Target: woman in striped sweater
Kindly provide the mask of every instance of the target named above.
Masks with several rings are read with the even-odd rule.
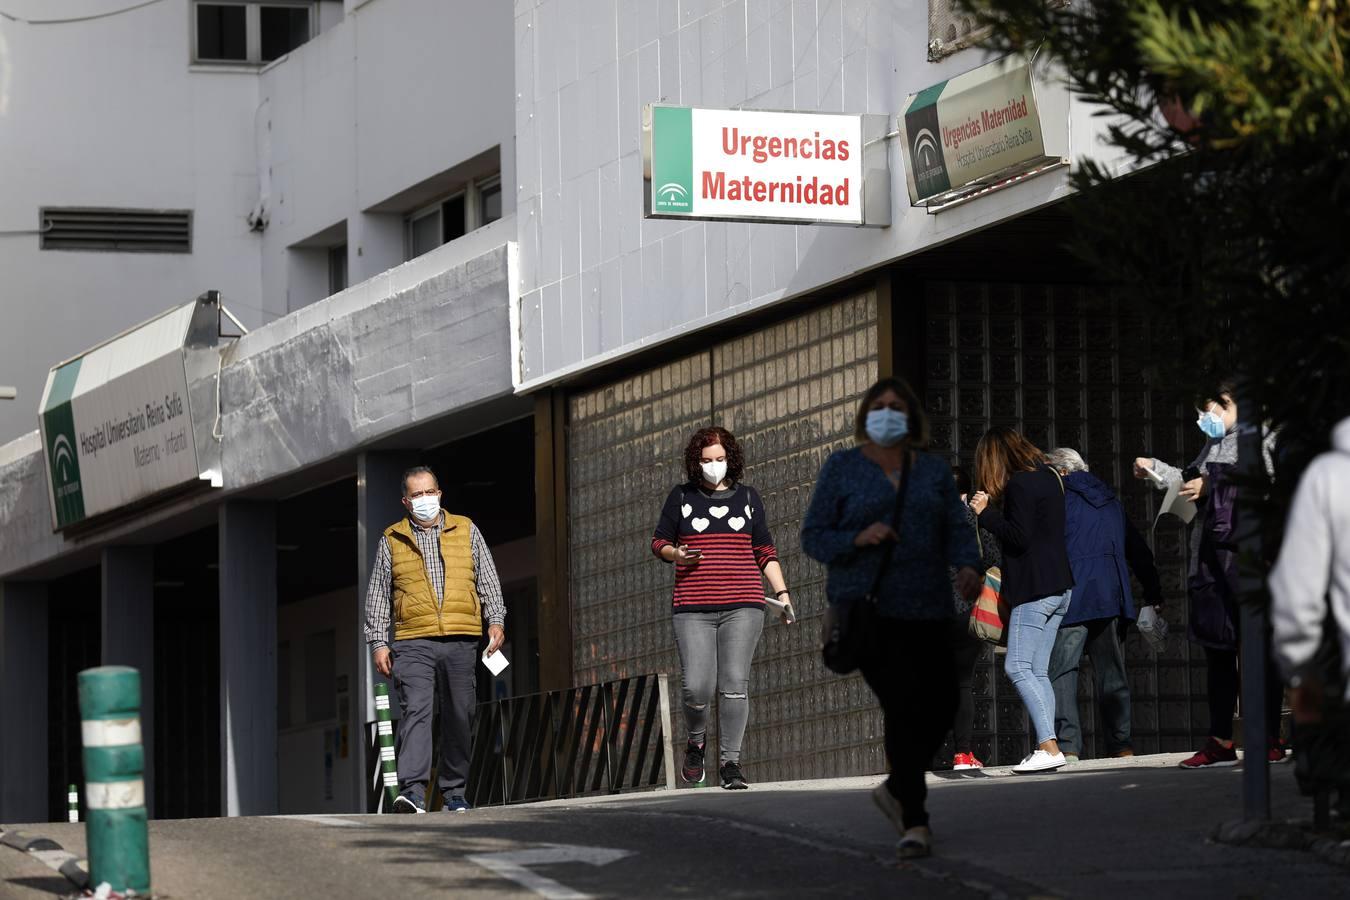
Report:
[[[682,772],[685,782],[700,783],[705,778],[704,752],[708,706],[715,686],[719,694],[720,778],[722,788],[734,790],[748,787],[740,765],[740,750],[749,715],[748,691],[750,664],[763,627],[765,602],[762,578],[767,578],[779,600],[790,604],[790,598],[768,526],[763,503],[755,489],[740,482],[745,468],[742,450],[732,434],[719,426],[697,430],[683,453],[688,481],[674,488],[666,500],[652,540],[652,552],[662,561],[674,564],[673,622],[682,667],[685,714],[689,735]]]

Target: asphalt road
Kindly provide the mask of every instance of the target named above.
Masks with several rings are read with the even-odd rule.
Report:
[[[1058,775],[1017,778],[997,771],[978,779],[932,777],[930,804],[937,841],[935,858],[919,864],[899,864],[893,856],[894,835],[866,796],[878,778],[765,785],[737,794],[710,788],[476,810],[463,815],[298,817],[164,821],[151,823],[152,865],[157,894],[170,898],[523,897],[963,897],[1208,898],[1310,898],[1350,896],[1350,874],[1299,852],[1243,849],[1213,844],[1207,839],[1217,822],[1238,816],[1241,798],[1240,769],[1186,773],[1169,757],[1144,757],[1130,764],[1086,764]],[[45,900],[70,893],[65,880],[14,850],[0,847],[0,899]],[[1307,817],[1307,802],[1294,794],[1290,766],[1272,769],[1277,815]],[[82,825],[18,825],[23,832],[48,836],[79,855],[84,853]]]

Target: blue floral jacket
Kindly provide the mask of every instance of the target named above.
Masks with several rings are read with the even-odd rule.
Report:
[[[827,596],[832,605],[868,592],[887,549],[895,547],[878,595],[879,613],[888,618],[935,621],[953,617],[950,567],[981,566],[974,531],[959,498],[949,465],[925,451],[916,453],[898,532],[899,544],[857,549],[853,542],[856,534],[875,522],[891,522],[896,492],[881,468],[864,456],[860,447],[834,452],[822,466],[802,528],[803,552],[827,566]]]

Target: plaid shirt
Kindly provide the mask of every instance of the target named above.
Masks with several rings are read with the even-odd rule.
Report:
[[[366,602],[365,637],[371,651],[387,645],[392,611],[392,560],[387,538],[382,537],[379,543],[377,557],[370,577]],[[506,610],[498,573],[489,549],[476,525],[471,525],[471,546],[476,585],[489,625],[504,626]],[[443,516],[436,525],[424,527],[410,519],[429,579],[438,598],[443,598],[445,580],[444,565],[438,541],[445,521]]]

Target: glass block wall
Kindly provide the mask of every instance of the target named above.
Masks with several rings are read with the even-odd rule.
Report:
[[[832,450],[850,445],[856,399],[877,376],[876,295],[869,293],[846,299],[710,348],[704,352],[571,398],[569,406],[569,511],[575,683],[583,684],[645,672],[679,672],[670,619],[671,570],[650,555],[650,537],[667,491],[682,479],[681,452],[691,432],[704,424],[721,423],[740,438],[747,457],[747,481],[760,491],[801,620],[795,627],[767,623],[752,670],[751,723],[744,749],[747,769],[757,781],[882,771],[885,766],[875,705],[862,680],[831,675],[819,663],[818,634],[824,606],[823,570],[800,554],[799,528],[819,466]],[[676,734],[683,734],[677,697]],[[708,735],[716,743],[715,724]]]
[[[973,471],[974,448],[985,429],[996,424],[1012,424],[1040,447],[1068,446],[1080,450],[1093,472],[1117,490],[1133,523],[1148,537],[1160,495],[1133,479],[1130,466],[1137,455],[1151,455],[1175,464],[1192,459],[1201,444],[1188,405],[1149,390],[1144,376],[1149,341],[1144,323],[1128,313],[1128,304],[1094,287],[971,283],[929,283],[925,292],[925,403],[934,421],[933,450]],[[1166,650],[1155,660],[1134,631],[1126,642],[1136,752],[1193,750],[1207,728],[1203,653],[1185,639],[1186,540],[1180,523],[1169,517],[1156,531],[1154,546],[1172,632]],[[987,763],[1014,764],[1029,748],[1025,712],[1002,669],[1003,657],[986,652],[976,674],[976,751]],[[1089,667],[1085,660],[1079,687],[1085,747],[1092,756],[1107,752],[1099,735]]]
[[[855,402],[877,373],[876,299],[871,293],[845,299],[569,399],[569,510],[575,682],[582,684],[646,672],[679,673],[668,607],[672,571],[652,558],[648,544],[664,496],[682,477],[679,453],[692,430],[707,423],[722,424],[740,437],[747,455],[747,480],[761,492],[802,621],[796,628],[767,624],[753,665],[751,723],[745,746],[746,769],[759,781],[879,772],[885,768],[875,703],[861,679],[835,677],[820,666],[817,641],[824,604],[823,571],[799,552],[800,523],[821,463],[832,450],[850,445]],[[1186,404],[1149,390],[1144,379],[1148,332],[1123,302],[1091,287],[930,282],[921,293],[897,299],[897,320],[918,321],[898,304],[923,304],[923,397],[934,424],[934,452],[970,466],[978,437],[992,424],[1012,423],[1041,446],[1073,445],[1120,495],[1132,520],[1147,534],[1159,497],[1129,476],[1135,455],[1154,455],[1172,462],[1188,461],[1201,444]],[[1136,751],[1191,750],[1206,728],[1203,655],[1185,640],[1185,543],[1183,528],[1171,521],[1161,525],[1154,540],[1173,632],[1165,652],[1154,659],[1134,632],[1127,640]],[[1025,710],[1002,670],[1003,657],[987,651],[977,670],[976,751],[989,764],[1015,764],[1029,748]],[[1080,683],[1080,711],[1088,754],[1103,754],[1087,662]]]

